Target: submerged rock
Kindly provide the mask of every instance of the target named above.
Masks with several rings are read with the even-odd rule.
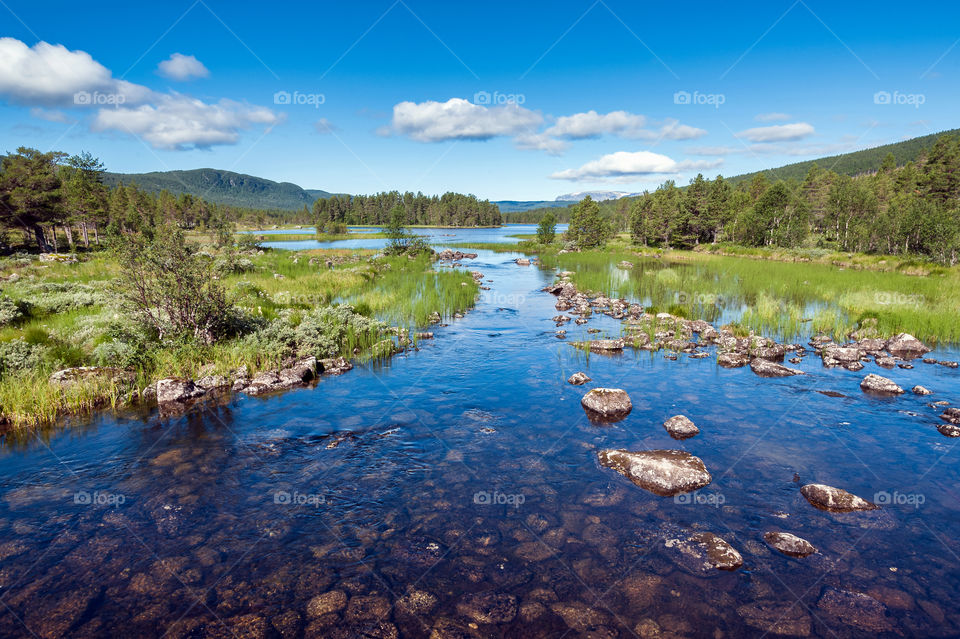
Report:
[[[811,634],[811,617],[806,614],[804,606],[796,603],[777,601],[757,601],[737,607],[737,611],[747,624],[764,632],[764,634],[806,637]]]
[[[593,380],[584,373],[582,372],[576,372],[567,379],[568,383],[575,385],[582,385]]]
[[[633,452],[625,450],[606,449],[598,452],[598,458],[601,465],[617,471],[629,479],[636,485],[657,495],[667,497],[699,489],[709,484],[713,480],[701,459],[683,450],[657,450]]]
[[[842,489],[837,488],[822,484],[807,484],[801,488],[801,493],[814,507],[833,512],[847,512],[863,510],[873,510],[879,507],[875,504],[865,500]]]
[[[941,424],[937,426],[937,430],[943,435],[949,437],[960,437],[960,426],[952,424]]]
[[[818,609],[830,620],[850,626],[869,633],[881,633],[893,630],[893,626],[887,616],[885,606],[874,598],[865,594],[827,587],[817,604]]]
[[[708,572],[715,569],[724,570],[735,570],[741,566],[743,562],[742,555],[722,538],[710,532],[699,532],[691,535],[684,539],[669,539],[665,541],[665,546],[678,550],[683,556],[683,564],[697,572]]]
[[[880,394],[901,394],[904,392],[902,388],[890,379],[873,374],[869,374],[861,381],[860,386],[863,391]]]
[[[628,394],[623,389],[596,388],[589,391],[581,400],[581,404],[590,417],[607,421],[618,421],[626,417],[632,411],[632,403]]]
[[[750,367],[753,372],[759,376],[764,377],[785,377],[804,374],[803,372],[789,367],[759,358],[755,358],[750,361]]]
[[[818,551],[811,543],[799,537],[789,533],[771,531],[764,534],[764,540],[771,546],[782,553],[792,557],[805,557]]]
[[[689,419],[683,415],[677,415],[667,420],[663,425],[672,438],[680,440],[692,437],[696,435],[700,432],[697,426]]]
[[[507,623],[513,620],[516,616],[518,608],[516,596],[489,592],[483,593],[472,593],[464,596],[457,605],[457,612],[477,623],[486,624],[494,624]]]

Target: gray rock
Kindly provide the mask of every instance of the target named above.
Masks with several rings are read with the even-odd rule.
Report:
[[[226,377],[219,375],[207,375],[196,380],[195,385],[206,391],[208,391],[232,385],[231,382]]]
[[[202,396],[206,392],[201,388],[197,387],[192,380],[180,378],[169,378],[159,380],[156,384],[157,404],[165,404],[175,402],[181,402]]]
[[[632,452],[621,450],[606,449],[598,452],[598,458],[601,465],[612,469],[622,474],[638,486],[660,496],[671,496],[699,489],[709,484],[713,480],[701,459],[681,450],[659,450]]]
[[[750,363],[750,357],[748,354],[739,352],[725,352],[718,355],[718,364],[723,367],[730,368],[742,367]]]
[[[679,551],[684,559],[684,565],[699,572],[709,572],[716,569],[723,570],[735,570],[741,566],[743,562],[742,555],[722,538],[710,532],[699,532],[682,539],[672,538],[665,541],[667,547]]]
[[[932,350],[912,335],[905,333],[901,333],[889,339],[886,345],[886,350],[892,355],[907,358],[920,357]]]
[[[923,395],[921,396],[930,395],[934,392],[921,385],[916,385],[912,388],[912,392],[917,395]]]
[[[584,373],[582,372],[576,372],[567,379],[568,383],[575,385],[582,385],[593,380]]]
[[[780,552],[789,556],[796,557],[805,557],[818,551],[811,543],[799,537],[789,533],[771,531],[764,534],[764,540],[771,546]]]
[[[822,484],[807,484],[801,488],[801,493],[814,507],[833,512],[846,512],[878,509],[877,505],[865,500],[842,489],[837,488]]]
[[[120,368],[110,367],[102,367],[84,366],[82,367],[69,368],[57,371],[50,375],[49,383],[61,386],[69,386],[97,378],[111,379],[119,384],[125,385],[132,384],[136,377],[135,373]]]
[[[692,437],[696,435],[700,432],[697,426],[689,419],[683,415],[677,415],[667,420],[663,425],[672,438],[680,440]]]
[[[785,377],[804,374],[803,372],[786,366],[758,358],[755,358],[750,361],[750,367],[753,372],[759,376],[764,377]]]
[[[608,339],[594,340],[589,343],[589,348],[591,352],[600,353],[618,352],[623,350],[625,343],[625,339],[619,338],[621,339]]]
[[[960,426],[952,424],[941,424],[937,426],[937,430],[943,435],[949,437],[960,437]]]
[[[626,417],[632,411],[632,403],[628,394],[623,389],[596,388],[589,391],[581,400],[581,404],[590,417],[606,421],[618,421]]]
[[[947,408],[939,417],[944,421],[956,425],[960,425],[960,408],[952,407],[953,408]]]
[[[337,358],[325,359],[321,360],[322,370],[323,374],[328,375],[340,375],[352,369],[353,367],[352,363],[344,357],[339,357]]]
[[[903,389],[893,381],[887,378],[873,374],[869,374],[861,381],[860,385],[861,389],[865,392],[890,395],[904,393]]]
[[[782,362],[785,356],[786,350],[784,346],[780,344],[774,344],[767,346],[762,346],[752,349],[749,353],[754,357],[773,362]]]

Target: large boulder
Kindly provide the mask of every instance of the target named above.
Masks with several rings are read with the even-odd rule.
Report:
[[[581,403],[589,417],[603,421],[618,421],[626,417],[632,411],[632,403],[628,394],[623,389],[596,388],[591,390],[581,399]]]
[[[181,378],[167,378],[159,380],[156,384],[156,396],[157,402],[161,405],[176,402],[182,402],[199,397],[205,394],[204,390],[196,386],[192,380]]]
[[[625,341],[622,337],[618,339],[604,339],[589,341],[589,347],[590,351],[596,353],[608,353],[619,352],[623,350],[625,345]]]
[[[656,450],[632,452],[625,450],[606,449],[598,452],[598,458],[601,465],[617,471],[632,481],[636,485],[657,495],[667,497],[696,490],[709,484],[713,480],[701,459],[683,450]]]
[[[792,557],[805,557],[818,551],[811,543],[799,537],[789,533],[771,531],[764,534],[764,540],[771,546],[782,553]]]
[[[886,350],[892,355],[904,358],[911,358],[920,357],[932,350],[919,340],[910,334],[902,333],[888,339],[886,346]]]
[[[940,416],[941,419],[951,424],[956,425],[960,425],[960,408],[952,407],[946,409]]]
[[[783,345],[778,344],[777,344],[759,346],[751,349],[750,354],[754,357],[773,362],[781,362],[784,360],[786,349]]]
[[[785,377],[805,374],[801,371],[790,368],[780,364],[759,358],[753,358],[750,362],[750,367],[753,372],[761,377]]]
[[[887,378],[873,374],[869,374],[861,381],[860,386],[864,392],[879,394],[890,395],[902,394],[904,391],[901,387],[891,380]]]
[[[700,433],[698,428],[690,419],[683,415],[677,415],[664,422],[664,427],[672,438],[680,440],[692,437]]]
[[[814,507],[833,512],[846,512],[878,509],[877,505],[841,489],[822,484],[807,484],[801,488],[801,493]]]

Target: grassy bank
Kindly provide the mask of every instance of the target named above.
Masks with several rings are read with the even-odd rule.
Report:
[[[846,256],[842,266],[835,265],[837,254],[824,254],[816,258],[801,255],[784,253],[752,251],[749,256],[738,257],[704,251],[641,251],[616,242],[601,250],[560,254],[554,247],[540,252],[543,265],[576,272],[572,278],[579,288],[638,300],[657,310],[693,318],[737,323],[744,329],[792,340],[823,332],[841,340],[858,328],[868,327],[864,332],[884,337],[907,331],[930,343],[960,341],[960,323],[955,318],[960,305],[960,270],[873,256]],[[617,266],[626,261],[634,266]]]
[[[40,262],[34,255],[0,259],[0,274],[5,280],[0,301],[0,417],[15,427],[44,423],[63,415],[120,403],[158,379],[174,376],[195,378],[203,374],[229,374],[244,366],[252,373],[279,366],[285,358],[310,354],[320,357],[344,356],[361,359],[386,356],[392,349],[390,326],[423,326],[434,311],[446,318],[471,307],[478,290],[470,275],[461,271],[434,272],[430,256],[373,257],[373,251],[322,250],[252,252],[245,254],[207,249],[207,258],[238,314],[236,335],[209,345],[192,341],[157,341],[132,323],[117,299],[124,275],[118,262],[106,253],[94,253],[73,264]],[[52,383],[49,376],[57,370],[80,366],[117,367],[134,379],[121,381],[106,375],[63,386]]]

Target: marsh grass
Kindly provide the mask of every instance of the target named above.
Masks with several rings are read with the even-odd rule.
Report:
[[[793,339],[821,331],[843,340],[865,318],[875,318],[877,332],[884,337],[906,331],[930,343],[960,341],[960,323],[956,318],[960,303],[960,269],[931,268],[925,275],[906,274],[903,263],[888,263],[892,270],[853,269],[809,261],[783,262],[691,252],[672,251],[655,257],[614,245],[603,251],[559,254],[555,251],[540,252],[542,265],[575,272],[573,279],[579,289],[630,298],[651,307],[713,322],[736,322],[752,330],[784,339]],[[633,268],[617,268],[623,259],[634,264]]]
[[[228,375],[245,365],[251,373],[280,366],[285,354],[278,348],[266,347],[252,338],[239,336],[209,346],[188,341],[126,345],[136,355],[130,362],[94,361],[98,346],[115,344],[117,326],[130,326],[117,304],[116,283],[123,275],[117,263],[106,253],[97,253],[76,264],[42,264],[32,259],[0,259],[0,276],[19,275],[19,281],[4,284],[3,294],[30,303],[30,314],[0,329],[0,356],[5,343],[22,344],[21,351],[43,354],[36,362],[11,369],[0,360],[0,418],[17,428],[49,423],[61,415],[87,412],[96,408],[116,406],[157,379],[168,377],[196,377],[200,368],[211,363],[216,374]],[[233,303],[257,323],[286,322],[294,329],[315,310],[338,304],[353,304],[354,312],[401,327],[425,326],[435,311],[445,318],[473,307],[479,290],[469,273],[459,271],[434,272],[430,257],[373,258],[375,251],[318,249],[298,252],[272,251],[245,256],[254,266],[244,273],[223,273],[218,276]],[[379,361],[395,352],[395,341],[378,330],[359,330],[349,323],[342,328],[334,348],[341,355],[362,361]],[[62,368],[85,365],[114,365],[134,369],[136,380],[125,385],[102,376],[63,387],[49,383],[50,374]],[[48,311],[42,296],[50,297],[49,285],[55,285],[58,304]],[[100,293],[88,305],[91,290]],[[72,294],[85,303],[72,304]],[[334,260],[334,267],[327,267],[326,260]]]

